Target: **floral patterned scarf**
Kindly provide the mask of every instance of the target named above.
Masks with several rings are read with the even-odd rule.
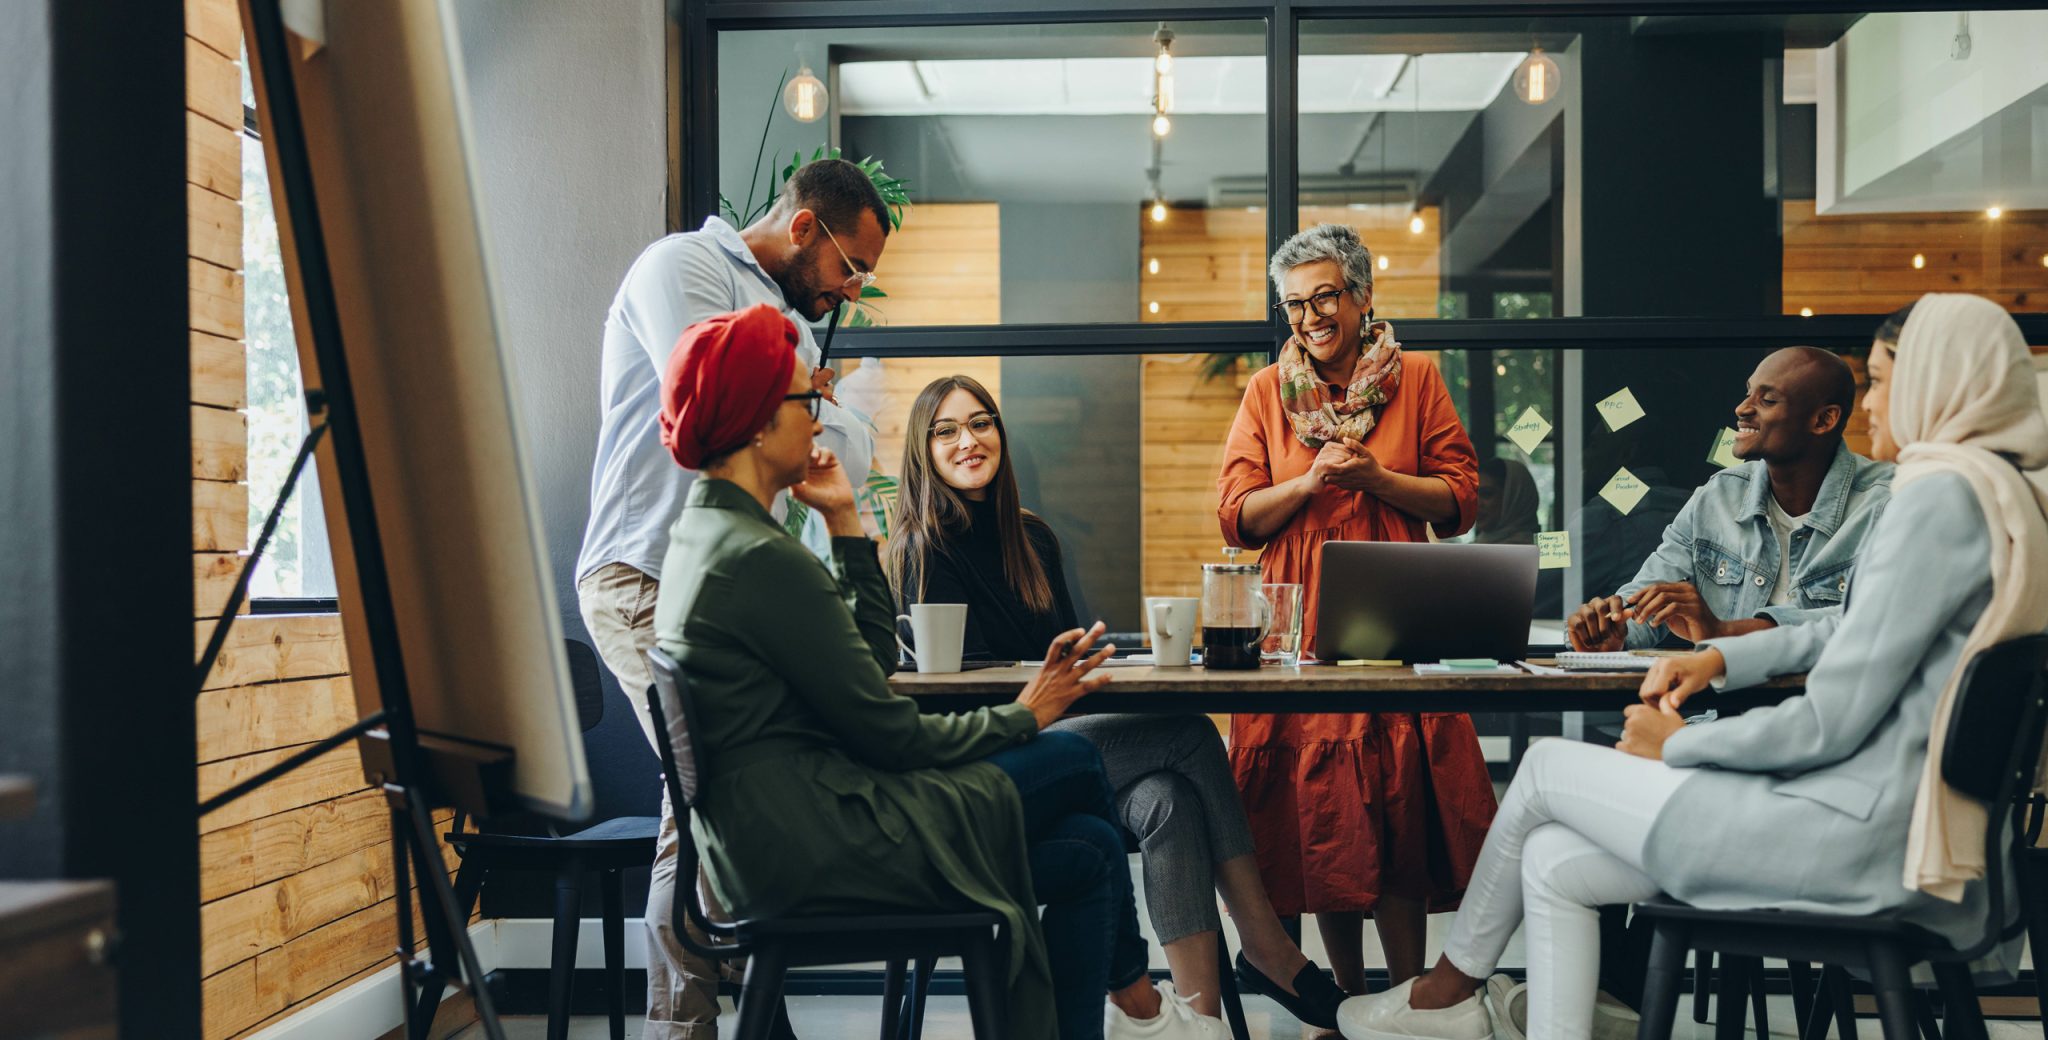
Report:
[[[1318,449],[1329,442],[1351,437],[1362,441],[1375,426],[1378,412],[1398,386],[1401,372],[1401,348],[1388,321],[1374,321],[1367,326],[1364,346],[1341,401],[1332,401],[1328,388],[1317,375],[1310,355],[1297,338],[1290,338],[1280,351],[1278,377],[1282,403],[1295,435],[1309,448]]]

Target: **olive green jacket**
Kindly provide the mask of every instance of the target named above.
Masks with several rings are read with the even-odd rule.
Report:
[[[1050,976],[1029,873],[1021,804],[1006,774],[979,759],[1034,736],[1036,723],[1028,708],[1015,704],[954,715],[927,715],[886,685],[897,658],[891,597],[872,542],[862,538],[833,539],[836,577],[743,489],[728,481],[702,478],[692,487],[665,556],[655,620],[658,645],[680,663],[696,712],[706,772],[691,830],[716,894],[735,917],[947,908],[996,910],[1007,920],[1009,987],[1007,1012],[1013,1035],[1038,1040],[1055,1034]]]

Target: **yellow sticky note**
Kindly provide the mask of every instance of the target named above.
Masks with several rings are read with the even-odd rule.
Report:
[[[1629,389],[1626,387],[1597,403],[1595,407],[1611,430],[1617,431],[1635,422],[1646,414]]]
[[[1648,486],[1624,467],[1618,470],[1598,494],[1624,515],[1629,514],[1649,491]]]
[[[1742,460],[1735,455],[1733,447],[1737,434],[1733,429],[1722,428],[1717,433],[1707,458],[1708,461],[1722,468],[1730,468],[1740,464]]]
[[[1507,432],[1507,438],[1526,454],[1532,455],[1553,427],[1532,405],[1521,414]]]
[[[1558,569],[1571,567],[1571,549],[1569,532],[1559,532],[1539,532],[1536,536],[1536,544],[1539,551],[1539,569]]]

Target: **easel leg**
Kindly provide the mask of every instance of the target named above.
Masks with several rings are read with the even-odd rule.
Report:
[[[467,907],[459,903],[442,865],[429,810],[417,789],[387,784],[385,790],[393,829],[400,956],[404,962],[407,1035],[411,1040],[427,1040],[438,1005],[421,1000],[416,1014],[414,983],[438,993],[446,981],[465,980],[486,1040],[504,1040],[504,1034],[467,929]],[[408,858],[416,865],[422,921],[427,933],[429,956],[423,965],[414,956]],[[459,973],[452,962],[459,961]]]

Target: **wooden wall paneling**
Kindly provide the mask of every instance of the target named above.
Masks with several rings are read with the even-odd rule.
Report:
[[[219,266],[194,258],[190,263],[191,305],[191,322],[194,330],[232,339],[242,339],[244,332],[243,295],[243,275],[238,271]]]
[[[194,552],[239,551],[248,546],[248,489],[246,484],[200,480],[194,482]]]
[[[239,11],[235,0],[184,0],[185,18],[185,30],[188,36],[204,44],[226,58],[235,59],[239,57],[241,44],[241,29]]]
[[[240,198],[241,142],[239,134],[204,116],[187,111],[187,150],[188,182],[232,199]]]
[[[892,233],[876,269],[878,287],[890,295],[871,304],[883,325],[902,326],[945,324],[978,325],[1000,323],[1001,294],[1000,213],[996,203],[932,203],[910,207],[900,228]]]
[[[329,752],[200,819],[200,831],[204,833],[281,812],[351,794],[366,787],[360,755],[354,745],[345,745]],[[299,749],[281,748],[199,766],[198,773],[199,798],[207,799],[287,758]]]
[[[296,939],[320,927],[393,896],[392,843],[384,841],[282,879],[204,905],[201,910],[203,943],[202,972],[208,975]]]
[[[1959,291],[1983,295],[2012,310],[2039,312],[2048,308],[2048,211],[2009,211],[1994,221],[1981,212],[1815,215],[1812,200],[1787,200],[1782,207],[1784,251],[1783,308],[1788,315],[1809,307],[1816,313],[1886,313],[1907,305],[1926,292]],[[1916,253],[1925,259],[1921,268],[1911,266]]]
[[[242,268],[242,210],[237,200],[192,184],[187,184],[189,252],[191,256],[230,270]]]
[[[195,404],[191,410],[192,436],[192,475],[195,479],[213,481],[241,481],[247,478],[247,417],[240,411]]]
[[[229,409],[243,409],[247,402],[247,370],[245,348],[242,342],[196,331],[190,332],[192,399],[194,403]]]
[[[358,717],[351,682],[345,675],[299,681],[205,691],[197,700],[198,762],[204,764],[244,755],[314,743],[354,723]]]
[[[245,557],[238,553],[202,553],[194,553],[194,592],[195,616],[199,619],[216,618],[225,604],[239,573]],[[249,611],[249,603],[245,597],[239,612],[245,614]]]
[[[259,615],[236,622],[206,684],[207,690],[345,674],[349,671],[340,616],[324,615]],[[202,647],[212,630],[209,622],[195,625],[196,646]]]
[[[335,799],[202,834],[201,900],[211,901],[315,867],[390,837],[385,801],[377,792],[364,790]],[[436,812],[437,823],[452,821],[452,810]]]
[[[188,34],[185,42],[188,109],[226,128],[239,131],[243,124],[243,111],[240,81],[240,67],[233,59]]]

